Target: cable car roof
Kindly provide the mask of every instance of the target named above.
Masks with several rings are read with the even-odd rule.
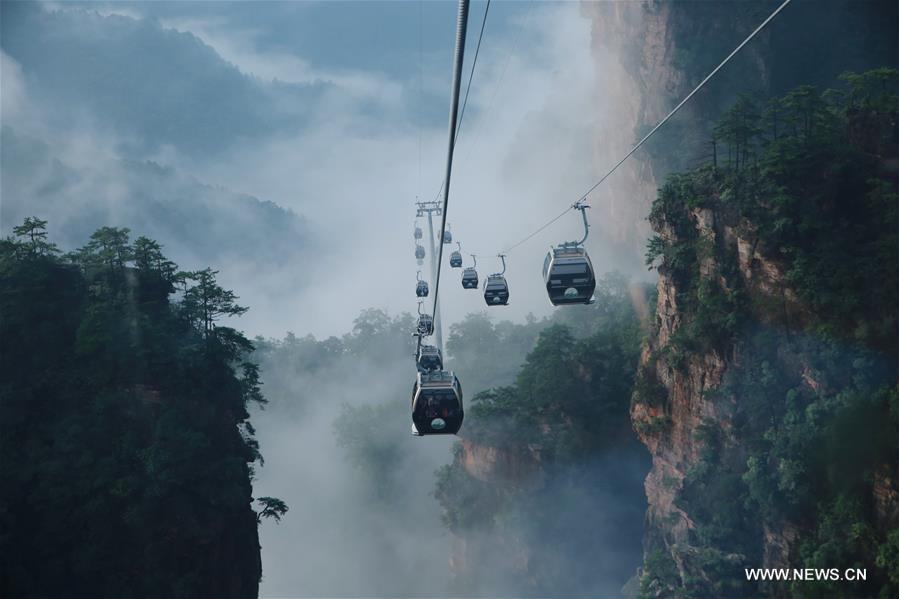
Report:
[[[424,372],[418,372],[418,378],[419,382],[422,387],[445,386],[448,384],[452,385],[458,382],[458,380],[453,371],[439,370]]]
[[[585,249],[582,245],[566,243],[552,248],[553,258],[571,258],[584,257],[587,255]]]

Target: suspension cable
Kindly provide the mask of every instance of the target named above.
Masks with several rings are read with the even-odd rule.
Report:
[[[424,104],[423,81],[423,4],[424,0],[419,0],[418,21],[418,108],[418,170],[417,193],[416,198],[421,195],[422,151],[422,142],[424,122]]]
[[[467,83],[466,90],[459,118],[458,126],[456,131],[454,143],[457,143],[459,138],[470,91],[473,77],[475,70],[489,10],[490,6],[491,0],[487,0],[477,43]],[[446,181],[444,178],[434,200],[437,201],[442,193]]]
[[[520,40],[530,21],[534,0],[528,0],[528,7],[515,36],[513,43],[504,63],[498,79],[493,89],[493,92],[487,105],[480,115],[482,119],[489,115],[504,81],[506,73],[513,57],[517,50]],[[475,129],[474,138],[467,146],[464,156],[470,155],[472,148],[477,147],[477,143],[480,139],[483,127]]]
[[[457,130],[457,120],[459,108],[459,101],[467,25],[469,0],[459,0],[457,29],[449,120],[448,145],[446,169],[443,190],[443,205],[439,240],[440,244],[434,290],[434,300],[432,317],[437,325],[437,317],[440,277],[442,266],[442,260],[448,205],[453,159]]]
[[[458,127],[456,133],[456,143],[458,143],[458,138],[460,134],[471,87],[472,81],[476,66],[490,6],[491,0],[487,0],[478,39],[476,46],[471,68],[459,117]]]
[[[715,75],[748,43],[793,0],[785,0],[714,69],[684,98],[629,151],[594,184],[584,193],[580,197],[580,201],[584,200],[612,174],[668,121],[672,117]],[[521,240],[505,249],[502,253],[507,253],[526,242],[558,220],[574,208],[576,204],[567,208],[561,213]]]

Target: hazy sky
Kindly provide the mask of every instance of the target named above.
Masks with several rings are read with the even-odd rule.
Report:
[[[67,164],[96,171],[91,180],[105,179],[102,193],[111,213],[119,201],[113,190],[126,188],[103,163],[122,158],[155,161],[210,185],[272,201],[303,216],[317,241],[312,250],[299,239],[281,266],[229,257],[226,263],[211,264],[251,309],[239,324],[251,334],[281,336],[286,330],[319,335],[342,334],[361,309],[370,306],[414,311],[413,204],[416,198],[434,199],[442,179],[456,6],[455,2],[259,2],[49,3],[28,7],[4,5],[3,76],[3,124],[48,142]],[[594,139],[606,116],[597,87],[611,87],[603,78],[603,58],[591,50],[591,25],[576,2],[493,2],[457,151],[448,218],[465,254],[479,253],[482,276],[501,267],[494,255],[573,202],[601,170]],[[509,256],[507,273],[513,298],[501,316],[514,319],[551,310],[540,280],[542,258],[550,244],[580,236],[579,216],[573,213]],[[456,271],[446,271],[440,301],[449,322],[484,307],[481,291],[462,291]],[[597,227],[587,244],[600,268],[632,268],[640,258],[613,264]],[[472,2],[467,66],[471,62],[485,3]],[[34,212],[52,222],[64,216],[45,212],[35,199]],[[140,235],[139,223],[110,223],[128,225]],[[2,221],[4,232],[15,223]]]

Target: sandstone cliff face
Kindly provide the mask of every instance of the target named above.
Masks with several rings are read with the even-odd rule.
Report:
[[[774,96],[803,83],[832,87],[843,70],[859,71],[895,62],[898,47],[894,34],[883,33],[883,22],[895,22],[898,7],[880,3],[861,13],[850,11],[847,2],[832,0],[821,6],[794,3],[678,114],[598,192],[598,203],[609,220],[620,224],[614,233],[643,241],[647,235],[641,223],[664,178],[671,172],[692,169],[712,154],[708,142],[713,123],[741,92]],[[655,329],[642,351],[639,375],[658,387],[654,401],[634,397],[631,414],[635,430],[652,455],[652,468],[644,483],[648,500],[644,548],[647,556],[657,550],[671,556],[681,579],[709,580],[714,574],[704,571],[693,542],[701,521],[677,500],[689,473],[702,459],[701,428],[711,422],[722,434],[724,459],[745,464],[744,441],[735,431],[734,418],[739,416],[741,398],[717,392],[728,373],[759,356],[738,340],[703,351],[676,350],[675,335],[693,315],[682,303],[682,288],[676,277],[662,270],[659,274]],[[583,2],[581,11],[592,20],[597,69],[619,84],[613,89],[597,89],[597,96],[612,106],[617,120],[599,133],[595,155],[598,169],[608,167],[612,153],[621,155],[666,114],[776,6],[771,2],[645,2]],[[669,246],[702,239],[719,251],[697,258],[699,275],[726,292],[738,288],[750,299],[758,326],[784,330],[799,330],[807,316],[795,290],[785,282],[785,266],[776,248],[765,247],[749,221],[701,207],[690,211],[691,240],[679,240],[675,227],[662,219],[651,226]],[[783,517],[759,523],[760,552],[752,566],[795,566],[797,544],[805,530]],[[897,525],[898,474],[886,465],[875,476],[872,499],[880,531]],[[812,394],[825,390],[828,382],[800,349],[783,346],[771,358]],[[859,47],[847,50],[841,37],[848,31],[859,31]],[[889,160],[882,160],[883,172],[896,173]],[[815,22],[814,28],[801,27],[802,22]],[[731,268],[721,269],[723,255]],[[734,563],[747,558],[734,555]],[[873,154],[886,154],[872,147]]]
[[[461,452],[459,459],[465,470],[474,478],[487,483],[515,488],[532,488],[539,487],[542,483],[542,474],[537,452],[530,450],[513,450],[477,443],[467,439],[463,439]]]
[[[678,496],[688,472],[699,463],[702,447],[700,429],[704,424],[714,423],[726,437],[725,450],[740,456],[742,440],[732,435],[732,420],[738,408],[739,398],[709,393],[718,388],[727,369],[740,362],[742,349],[738,343],[704,353],[688,353],[680,364],[675,364],[667,350],[673,347],[673,338],[688,316],[678,302],[680,290],[672,275],[662,270],[657,286],[656,328],[643,348],[640,365],[641,375],[661,383],[664,398],[656,402],[647,402],[638,397],[632,405],[631,417],[640,438],[652,454],[652,468],[644,483],[649,505],[646,522],[645,547],[647,553],[660,549],[671,555],[682,579],[692,577],[707,579],[710,575],[694,562],[698,549],[692,546],[691,534],[697,527],[694,517],[678,505]],[[737,257],[739,281],[728,280],[722,275],[714,257],[704,257],[699,267],[700,276],[725,289],[739,285],[760,299],[766,299],[788,307],[791,314],[800,312],[794,293],[785,283],[781,266],[763,255],[748,223],[727,223],[709,209],[697,208],[689,213],[697,237]],[[790,522],[764,523],[764,562],[770,567],[790,565],[790,547],[798,534]],[[667,222],[656,222],[657,232],[672,245],[682,242]],[[784,354],[781,358],[800,370],[804,367],[801,357]],[[779,314],[774,313],[769,324],[779,323]],[[818,384],[809,375],[806,380],[810,386]]]

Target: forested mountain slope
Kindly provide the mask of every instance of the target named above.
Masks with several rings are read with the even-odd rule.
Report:
[[[686,596],[827,595],[894,596],[899,584],[899,504],[897,435],[899,431],[899,312],[899,281],[895,267],[899,252],[899,72],[884,68],[860,74],[845,73],[843,88],[823,92],[809,85],[768,101],[740,98],[714,129],[718,152],[709,165],[671,176],[660,191],[650,218],[657,235],[649,242],[649,262],[659,261],[657,321],[643,354],[631,411],[635,428],[653,455],[653,468],[646,482],[649,504],[646,537],[646,569],[641,590],[645,596]],[[761,567],[867,568],[867,583],[825,582],[747,583],[742,569]]]
[[[556,312],[556,318],[572,324],[542,323],[539,337],[512,381],[494,380],[498,386],[474,395],[467,409],[466,421],[454,450],[454,461],[437,472],[436,495],[443,508],[443,521],[453,536],[453,593],[482,595],[567,596],[613,596],[633,575],[641,556],[639,541],[645,503],[641,482],[649,463],[631,428],[628,411],[642,330],[623,277],[608,276],[597,289],[597,305]],[[459,338],[456,347],[465,348],[465,338]],[[483,365],[495,363],[485,355]]]
[[[14,597],[80,596],[255,597],[261,572],[257,526],[259,517],[281,515],[287,508],[276,498],[260,498],[258,514],[252,507],[253,464],[261,459],[247,412],[248,403],[263,402],[256,367],[244,359],[253,346],[236,330],[215,324],[220,317],[245,313],[233,293],[216,285],[214,270],[183,273],[162,255],[160,245],[142,236],[131,243],[127,229],[101,228],[77,251],[63,256],[47,238],[45,221],[28,217],[0,246],[0,473],[0,595]]]

